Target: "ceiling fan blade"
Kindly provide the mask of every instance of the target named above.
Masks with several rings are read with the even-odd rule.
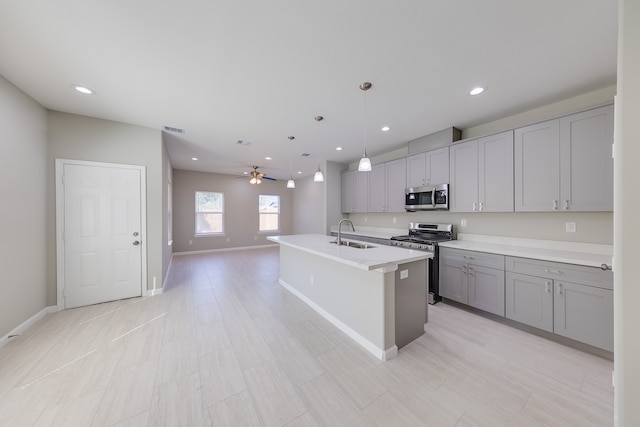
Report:
[[[265,176],[264,176],[261,178],[273,181],[277,181],[277,179]]]

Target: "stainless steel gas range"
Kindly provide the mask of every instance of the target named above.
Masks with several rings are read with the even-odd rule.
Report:
[[[434,304],[442,299],[439,294],[439,271],[438,267],[439,263],[438,259],[439,255],[438,242],[454,240],[456,236],[452,224],[409,223],[408,235],[397,236],[391,237],[390,245],[411,249],[431,252],[435,255],[429,262],[428,289],[428,303]]]

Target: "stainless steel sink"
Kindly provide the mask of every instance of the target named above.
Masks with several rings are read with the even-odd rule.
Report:
[[[350,247],[355,248],[362,249],[375,248],[376,246],[365,243],[359,242],[341,240],[341,245]],[[332,241],[329,243],[336,244],[337,244],[337,241]]]

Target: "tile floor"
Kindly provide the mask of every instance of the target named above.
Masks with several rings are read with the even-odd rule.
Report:
[[[523,332],[445,304],[431,306],[427,334],[400,350],[398,357],[386,362],[378,361],[278,284],[278,248],[268,248],[174,257],[164,294],[63,311],[48,316],[0,349],[0,426],[437,426],[609,426],[613,424],[612,362]]]

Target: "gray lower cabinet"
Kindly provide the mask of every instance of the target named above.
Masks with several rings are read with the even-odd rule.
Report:
[[[506,312],[505,316],[510,319],[551,332],[553,332],[553,281],[549,279],[510,272],[506,272],[505,276],[506,280],[505,294],[506,296]]]
[[[505,312],[504,299],[505,295],[504,290],[505,281],[504,274],[504,256],[495,254],[447,248],[440,248],[439,261],[439,269],[440,275],[439,286],[440,296],[486,311],[499,315],[504,316]]]
[[[506,317],[535,327],[613,352],[613,274],[609,271],[603,271],[598,268],[512,257],[506,257],[506,291]]]

